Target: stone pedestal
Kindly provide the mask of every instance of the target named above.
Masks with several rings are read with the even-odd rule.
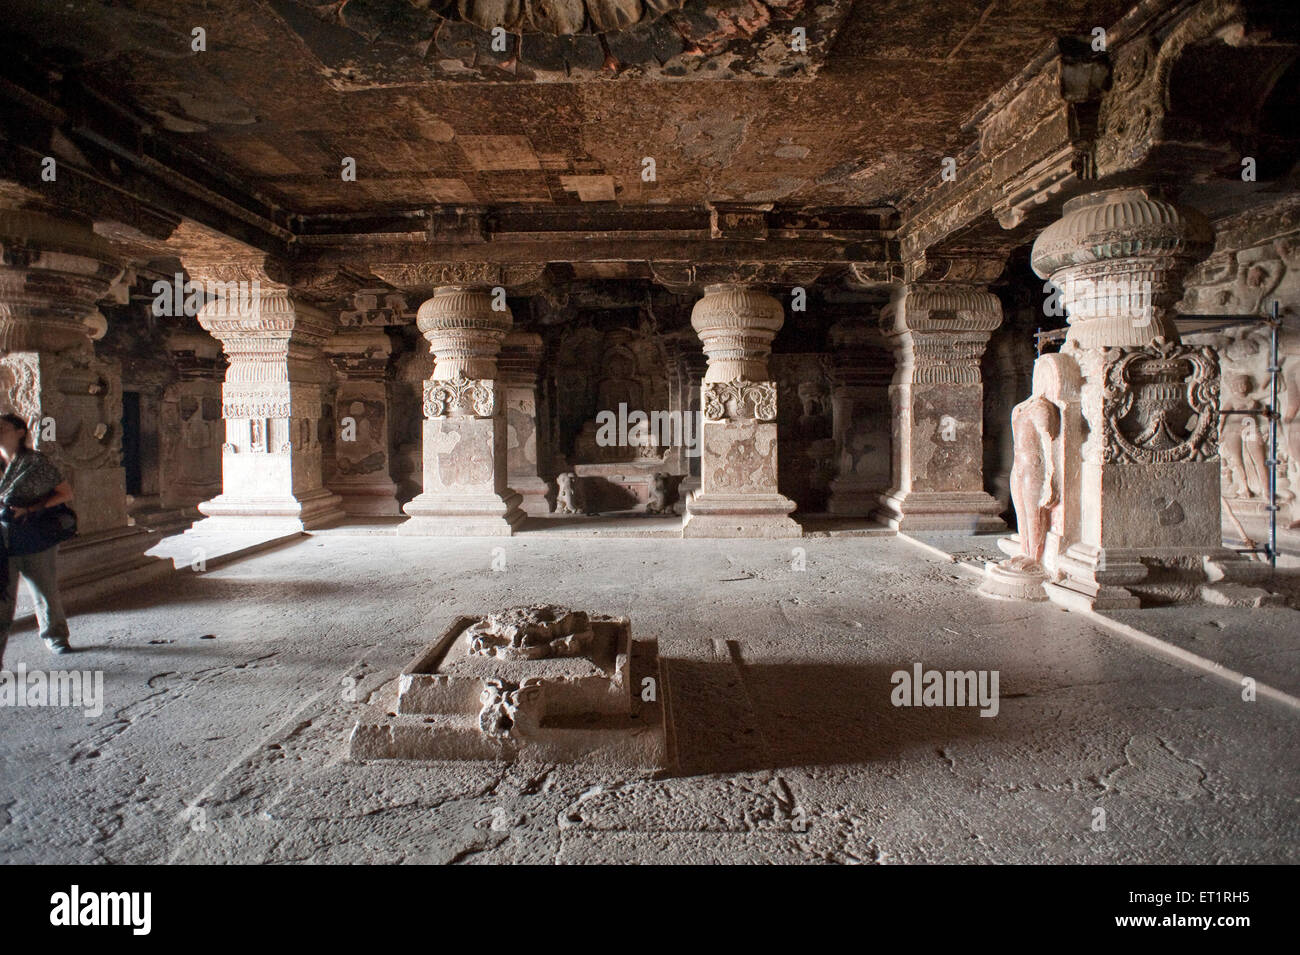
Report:
[[[895,348],[896,365],[889,391],[893,415],[892,482],[889,490],[881,499],[876,518],[899,530],[995,531],[1004,528],[998,502],[983,489],[983,387],[979,363],[991,333],[1002,319],[1000,302],[991,292],[974,286],[939,284],[914,284],[901,287],[882,314],[880,326]]]
[[[325,352],[335,371],[333,472],[327,488],[341,499],[343,508],[350,516],[394,516],[401,513],[389,467],[389,405],[386,375],[391,349],[389,337],[381,327],[355,327],[341,330],[326,342]]]
[[[1190,267],[1210,251],[1213,235],[1205,217],[1150,190],[1117,188],[1066,202],[1063,218],[1046,230],[1035,244],[1032,261],[1035,271],[1058,287],[1071,326],[1060,354],[1042,356],[1035,367],[1035,393],[1057,409],[1060,435],[1052,452],[1059,489],[1042,555],[1047,595],[1062,605],[1095,609],[1137,607],[1144,596],[1160,603],[1195,596],[1219,583],[1255,579],[1267,574],[1267,566],[1246,561],[1222,547],[1218,447],[1219,364],[1214,349],[1180,343],[1172,306],[1182,297],[1181,282]],[[1022,550],[1026,546],[1025,517],[1017,506]]]
[[[507,426],[503,391],[496,359],[512,323],[509,311],[495,311],[488,291],[449,286],[440,289],[418,309],[417,323],[436,359],[432,378],[424,384],[423,492],[403,507],[411,519],[402,525],[399,533],[448,536],[508,536],[525,519],[520,496],[508,487]]]
[[[784,320],[782,306],[775,298],[757,289],[733,285],[709,286],[692,312],[692,325],[703,343],[708,365],[700,391],[703,416],[701,431],[701,486],[687,505],[683,529],[684,537],[736,537],[785,538],[802,536],[801,527],[789,517],[795,503],[779,493],[777,485],[777,385],[767,376],[771,342]]]
[[[510,332],[504,341],[498,362],[506,403],[507,449],[507,471],[509,488],[521,496],[521,507],[528,516],[544,516],[550,513],[549,485],[539,474],[539,408],[537,390],[538,371],[543,352],[542,337],[532,333]]]
[[[89,224],[42,210],[0,209],[0,410],[17,414],[29,423],[31,444],[50,457],[72,488],[79,521],[79,536],[59,546],[59,582],[81,596],[142,582],[172,570],[169,563],[144,557],[151,535],[129,524],[124,470],[121,465],[122,394],[120,365],[96,356],[91,339],[102,334],[107,322],[95,306],[122,272],[106,242],[95,235]]]
[[[355,724],[349,745],[351,759],[512,760],[518,757],[619,767],[673,768],[665,722],[669,709],[655,641],[634,641],[629,620],[546,605],[538,605],[456,620],[403,670],[394,693],[385,690],[374,703],[374,712]],[[646,686],[658,687],[649,700],[643,698]]]
[[[828,513],[844,516],[868,516],[876,509],[881,494],[890,486],[891,432],[887,416],[893,361],[880,329],[864,323],[840,322],[830,328],[832,353],[832,408],[833,436],[837,457],[835,478],[831,481]]]
[[[226,436],[222,457],[222,494],[198,506],[211,522],[202,522],[207,530],[255,530],[259,533],[310,529],[330,524],[344,517],[341,500],[323,487],[320,436],[322,385],[328,373],[320,350],[332,330],[332,321],[318,309],[294,299],[288,289],[268,284],[255,273],[222,273],[226,292],[200,309],[198,323],[222,344],[229,363],[221,397]]]

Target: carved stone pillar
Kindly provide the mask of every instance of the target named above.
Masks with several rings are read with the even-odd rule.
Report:
[[[143,529],[129,526],[124,470],[121,465],[122,393],[120,365],[96,355],[91,340],[102,336],[107,322],[96,306],[122,271],[107,245],[86,223],[35,209],[0,209],[0,411],[15,413],[29,423],[32,445],[51,457],[74,491],[80,534],[60,547],[59,577],[67,586],[90,585],[115,577],[111,586],[127,585],[170,570],[170,564],[142,556],[150,541]]]
[[[833,436],[837,457],[836,476],[831,482],[827,510],[832,514],[848,516],[868,516],[878,507],[880,495],[889,487],[891,435],[889,423],[889,386],[893,368],[892,356],[879,327],[857,322],[841,322],[831,326]]]
[[[337,375],[334,402],[334,467],[328,490],[341,497],[343,509],[350,515],[375,516],[394,516],[401,513],[390,472],[389,409],[387,377],[391,343],[382,327],[353,327],[340,330],[327,341],[324,350]]]
[[[801,537],[801,527],[788,516],[795,503],[779,493],[777,485],[777,386],[767,372],[772,341],[785,320],[780,302],[759,289],[737,285],[711,285],[692,311],[692,325],[701,340],[708,362],[700,391],[703,414],[701,433],[701,486],[687,505],[683,529],[684,537]]]
[[[507,453],[507,471],[509,488],[521,496],[523,511],[530,516],[544,516],[550,513],[549,484],[540,476],[538,439],[540,416],[537,390],[538,372],[544,349],[542,338],[536,334],[512,331],[506,337],[498,359],[498,365],[506,399]]]
[[[221,343],[229,362],[221,396],[226,427],[222,461],[222,493],[198,507],[212,522],[209,527],[303,530],[322,526],[344,517],[341,500],[322,485],[322,457],[320,431],[322,385],[329,374],[321,350],[335,323],[320,310],[294,298],[289,290],[243,268],[212,267],[190,271],[219,293],[198,312],[198,323]]]
[[[1212,230],[1204,217],[1149,190],[1128,188],[1102,191],[1066,202],[1063,217],[1043,232],[1033,248],[1032,268],[1059,288],[1071,327],[1052,374],[1034,380],[1073,378],[1079,381],[1077,407],[1062,403],[1049,389],[1043,393],[1061,408],[1063,441],[1079,434],[1078,472],[1067,452],[1042,562],[1048,596],[1065,605],[1097,608],[1136,607],[1143,592],[1167,601],[1188,592],[1190,583],[1254,576],[1256,565],[1238,560],[1221,546],[1218,443],[1219,364],[1213,348],[1180,344],[1173,313],[1187,271],[1212,248]]]
[[[403,508],[411,519],[401,526],[401,533],[456,536],[508,536],[526,516],[520,506],[521,496],[509,489],[507,469],[507,422],[496,357],[513,322],[508,310],[494,310],[491,295],[485,290],[462,287],[442,287],[418,309],[417,324],[429,342],[435,361],[432,377],[424,384],[424,424],[423,437],[424,491]]]
[[[979,364],[990,335],[1003,319],[998,297],[982,288],[967,285],[926,283],[902,286],[882,314],[880,324],[885,336],[894,343],[896,366],[889,390],[893,415],[892,487],[881,499],[876,518],[900,530],[956,530],[972,532],[999,530],[1006,526],[998,516],[1002,506],[983,489],[983,386]]]
[[[178,372],[178,379],[164,390],[160,415],[161,449],[161,496],[164,507],[196,508],[199,503],[220,494],[222,487],[222,451],[225,429],[222,413],[221,389],[225,371],[225,362],[220,344],[204,332],[175,329],[167,334],[167,346]]]

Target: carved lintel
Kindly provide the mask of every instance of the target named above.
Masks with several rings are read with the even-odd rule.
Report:
[[[423,289],[453,286],[488,288],[500,287],[519,292],[530,292],[542,286],[546,268],[545,263],[525,264],[504,264],[485,262],[421,263],[399,262],[395,263],[378,263],[370,267],[370,272],[383,281],[399,289]]]

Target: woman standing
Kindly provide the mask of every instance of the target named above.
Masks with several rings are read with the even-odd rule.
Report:
[[[0,482],[0,529],[3,533],[6,555],[10,527],[42,510],[71,500],[74,492],[49,457],[31,447],[28,424],[16,414],[0,415],[0,463],[4,467]],[[7,562],[8,571],[0,600],[0,665],[15,611],[19,574],[26,579],[33,596],[41,635],[51,652],[61,654],[70,651],[68,626],[57,587],[56,572],[57,544],[35,553],[0,557]]]

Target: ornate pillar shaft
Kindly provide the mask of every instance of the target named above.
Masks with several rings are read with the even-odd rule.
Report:
[[[881,315],[881,328],[894,345],[896,365],[889,391],[893,415],[891,489],[881,498],[877,518],[900,530],[955,530],[978,532],[1004,528],[998,514],[1002,506],[983,489],[983,390],[980,361],[992,331],[1002,322],[1002,310],[997,297],[983,288],[965,285],[924,283],[902,286]]]
[[[855,322],[840,322],[830,328],[830,340],[833,352],[832,381],[832,403],[833,437],[837,456],[836,476],[831,482],[827,510],[833,514],[851,516],[868,516],[878,507],[880,495],[889,487],[890,467],[889,386],[893,368],[892,356],[879,327]]]
[[[222,392],[222,413],[227,427],[222,457],[223,493],[199,506],[202,513],[221,522],[257,519],[259,531],[274,523],[301,530],[318,527],[344,517],[340,499],[322,485],[322,451],[319,437],[322,387],[327,375],[321,350],[334,324],[322,311],[294,299],[287,287],[263,287],[260,278],[232,280],[222,269],[217,279],[208,283],[219,296],[199,310],[198,323],[221,343],[229,362]]]
[[[701,485],[687,505],[682,534],[687,537],[799,537],[803,531],[788,515],[796,505],[777,491],[777,387],[767,371],[772,340],[784,321],[783,307],[775,298],[758,289],[737,285],[710,285],[692,311],[692,325],[701,340],[708,363],[700,390],[703,419],[700,438]]]
[[[507,471],[509,488],[522,497],[521,507],[528,516],[544,516],[550,513],[549,484],[540,476],[538,435],[541,431],[537,389],[538,373],[544,349],[542,338],[536,334],[512,331],[505,338],[498,362],[506,403],[507,447]]]
[[[1065,203],[1063,218],[1042,233],[1032,252],[1033,270],[1056,285],[1069,312],[1070,331],[1061,353],[1037,359],[1033,395],[1012,414],[1018,449],[1047,444],[1049,451],[1018,453],[1011,481],[1021,533],[1013,545],[1020,575],[1033,571],[1045,580],[1046,595],[1065,605],[1100,609],[1137,606],[1144,591],[1168,601],[1210,579],[1248,576],[1254,567],[1224,549],[1221,542],[1218,438],[1219,363],[1213,349],[1180,344],[1171,305],[1182,296],[1181,281],[1193,264],[1211,251],[1212,231],[1201,214],[1175,205],[1152,190],[1126,188],[1100,192]]]
[[[520,507],[521,496],[508,488],[507,423],[497,358],[512,321],[509,310],[494,310],[488,291],[463,287],[443,287],[419,307],[416,323],[429,342],[435,361],[432,377],[425,383],[423,441],[424,491],[403,508],[411,519],[401,526],[401,533],[458,536],[508,536],[526,516]]]
[[[387,378],[391,343],[383,327],[343,328],[327,341],[324,351],[335,371],[333,471],[328,488],[341,498],[344,510],[350,515],[391,516],[400,514],[395,485],[390,474],[389,404]]]
[[[59,548],[59,579],[73,586],[115,577],[126,585],[169,570],[171,565],[142,556],[150,542],[144,530],[129,525],[124,469],[121,465],[122,389],[120,364],[97,356],[91,341],[102,336],[108,324],[96,306],[123,271],[106,242],[95,234],[90,225],[55,213],[31,209],[0,209],[0,410],[18,415],[28,422],[32,445],[51,457],[74,492],[80,534]]]

